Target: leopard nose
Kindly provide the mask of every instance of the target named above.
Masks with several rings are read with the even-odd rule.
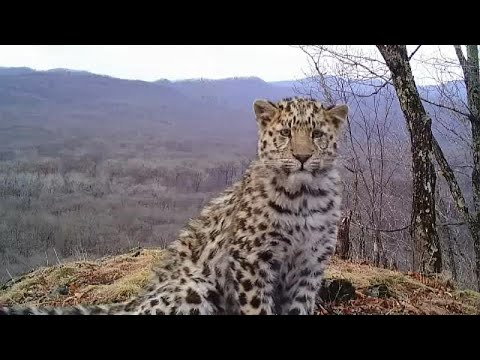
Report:
[[[293,154],[293,156],[303,164],[313,155],[310,154]]]

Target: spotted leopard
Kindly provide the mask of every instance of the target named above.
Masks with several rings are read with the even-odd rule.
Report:
[[[336,166],[337,142],[348,113],[347,105],[327,106],[312,99],[294,98],[275,102],[257,99],[253,106],[258,128],[258,153],[241,179],[209,203],[196,218],[189,222],[176,240],[165,251],[164,256],[154,269],[151,282],[143,293],[122,304],[57,308],[9,307],[0,308],[0,313],[7,314],[189,314],[313,314],[316,295],[319,289],[325,268],[334,251],[341,201],[340,179]]]

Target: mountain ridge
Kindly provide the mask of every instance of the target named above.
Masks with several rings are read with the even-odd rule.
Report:
[[[46,127],[50,129],[64,127],[103,129],[141,127],[145,124],[156,126],[162,126],[160,130],[168,133],[173,128],[176,135],[181,132],[183,136],[196,135],[200,132],[205,135],[223,137],[234,135],[241,139],[251,138],[256,130],[253,116],[252,103],[259,98],[276,101],[299,94],[296,88],[300,88],[310,79],[288,80],[268,82],[256,76],[238,77],[230,77],[222,79],[197,79],[175,80],[162,79],[151,81],[124,79],[92,73],[87,71],[58,68],[46,70],[36,70],[26,67],[0,67],[0,120],[4,126],[21,125]],[[435,87],[420,87],[421,94],[435,98],[440,95]],[[370,93],[375,89],[362,83],[354,84],[361,92]],[[370,98],[366,97],[362,106],[372,106]],[[325,82],[332,85],[336,78],[326,77]],[[458,83],[446,84],[453,89],[460,88]],[[399,115],[397,100],[394,107]],[[394,98],[394,89],[388,90]],[[397,126],[404,126],[402,122],[398,122]]]

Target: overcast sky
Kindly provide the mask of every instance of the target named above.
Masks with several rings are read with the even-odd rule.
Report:
[[[150,81],[164,78],[172,80],[195,78],[207,78],[214,79],[239,76],[256,76],[268,81],[287,80],[303,78],[309,67],[308,62],[305,56],[299,49],[285,45],[121,45],[0,45],[0,66],[7,67],[25,66],[40,70],[56,68],[66,68],[87,71],[127,79],[136,79]],[[417,56],[423,56],[438,50],[438,46],[423,46]],[[452,54],[451,46],[442,46],[442,51]]]

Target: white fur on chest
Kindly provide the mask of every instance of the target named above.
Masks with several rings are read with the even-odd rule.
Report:
[[[288,228],[297,226],[306,227],[313,227],[326,226],[332,221],[336,221],[339,214],[341,203],[336,172],[315,179],[311,174],[302,172],[289,176],[283,183],[268,187],[270,211],[272,220],[279,225],[284,226]]]
[[[340,194],[338,173],[334,170],[319,177],[313,177],[310,173],[302,172],[291,175],[281,183],[268,188],[270,200],[270,213],[272,224],[275,228],[291,241],[291,251],[303,251],[310,252],[314,249],[335,241],[335,235],[330,231],[335,228],[340,215],[341,198]]]

